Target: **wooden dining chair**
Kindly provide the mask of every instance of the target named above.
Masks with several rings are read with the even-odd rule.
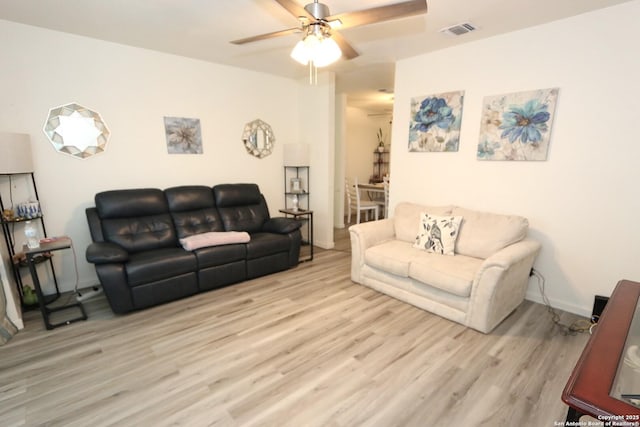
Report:
[[[348,179],[345,180],[346,184],[347,203],[348,211],[348,219],[347,223],[351,223],[351,212],[356,211],[356,224],[360,224],[361,212],[364,212],[366,216],[366,220],[369,220],[369,212],[373,211],[375,220],[378,220],[379,207],[377,202],[366,200],[361,200],[360,191],[358,187],[358,181],[356,177],[352,186],[348,181]]]
[[[383,180],[384,196],[382,200],[377,201],[379,208],[381,211],[381,218],[388,218],[389,196],[389,177],[384,175]]]

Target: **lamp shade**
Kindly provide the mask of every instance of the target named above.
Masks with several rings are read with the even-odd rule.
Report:
[[[30,137],[26,134],[10,133],[0,133],[0,174],[25,173],[34,171],[32,160],[30,141]]]
[[[338,45],[331,37],[323,36],[318,36],[314,34],[309,34],[305,39],[298,42],[291,53],[292,58],[303,65],[307,65],[311,61],[315,67],[324,67],[338,60],[342,55],[341,49]]]
[[[309,166],[309,144],[297,144],[283,144],[284,156],[284,166]]]

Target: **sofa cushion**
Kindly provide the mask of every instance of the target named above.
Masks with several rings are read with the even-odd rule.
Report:
[[[214,266],[218,266],[245,260],[246,258],[246,245],[242,244],[231,244],[233,245],[214,246],[198,249],[193,252],[196,256],[198,264],[200,270]]]
[[[412,258],[422,252],[412,247],[411,243],[398,240],[390,240],[371,247],[366,250],[364,255],[365,263],[373,267],[398,276],[405,277],[409,277],[409,266]]]
[[[291,245],[291,241],[288,235],[269,233],[255,233],[251,235],[251,240],[246,244],[247,254],[247,259],[253,259],[267,256],[282,252],[288,252]]]
[[[422,213],[418,233],[415,240],[414,247],[431,253],[435,253],[443,255],[454,255],[455,245],[460,225],[462,220],[462,216],[439,216]]]
[[[119,245],[130,253],[140,252],[162,248],[176,247],[178,243],[173,222],[170,215],[166,214],[125,218],[105,219],[102,222],[102,228],[105,241],[114,243]]]
[[[270,218],[268,209],[265,201],[257,185],[253,184],[221,184],[213,187],[215,203],[218,209],[225,231],[245,231],[252,233],[262,231],[263,224]]]
[[[411,260],[409,268],[409,277],[449,293],[462,297],[469,297],[471,292],[472,284],[476,273],[483,261],[480,259],[462,255],[446,256],[421,251],[420,256],[415,257]]]
[[[528,221],[525,217],[510,215],[505,215],[476,211],[454,206],[451,214],[463,217],[456,246],[456,253],[473,257],[485,259],[496,252],[509,245],[517,242],[527,237]]]
[[[169,208],[171,212],[183,212],[211,208],[215,207],[213,192],[212,188],[205,186],[196,185],[194,186],[182,186],[172,187],[164,190],[164,192]]]
[[[225,231],[219,214],[215,206],[213,192],[212,188],[204,186],[180,186],[167,189],[164,192],[175,226],[178,238],[184,238],[195,234],[199,234],[208,232]]]
[[[169,278],[183,274],[197,271],[197,264],[195,255],[180,248],[166,248],[164,249],[150,250],[130,256],[129,261],[125,264],[125,268],[129,286],[136,286]]]
[[[140,217],[168,213],[168,206],[164,194],[160,189],[147,188],[145,189],[136,189],[114,190],[101,192],[95,195],[95,203],[100,219]]]
[[[160,189],[128,189],[107,191],[96,194],[95,199],[97,213],[102,223],[102,236],[105,241],[115,243],[131,253],[167,247],[174,247],[178,244],[175,231],[164,194]]]
[[[405,242],[414,243],[420,221],[421,214],[425,212],[434,215],[447,215],[451,214],[451,206],[428,206],[404,202],[397,205],[394,211],[394,225],[396,238]]]

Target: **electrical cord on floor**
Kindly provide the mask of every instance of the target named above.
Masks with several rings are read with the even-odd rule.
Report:
[[[597,323],[597,321],[594,322],[593,317],[591,322],[584,320],[579,320],[569,325],[563,324],[560,320],[560,316],[557,312],[551,305],[545,293],[545,277],[539,272],[532,268],[531,273],[532,276],[536,277],[543,302],[551,316],[554,324],[561,328],[561,329],[565,335],[574,335],[581,333],[589,332],[591,334],[593,329]]]

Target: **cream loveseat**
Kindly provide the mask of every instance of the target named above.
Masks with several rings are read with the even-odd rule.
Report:
[[[488,334],[523,301],[531,269],[541,246],[538,242],[527,239],[528,219],[521,217],[476,211],[454,206],[426,206],[409,203],[400,203],[395,209],[393,217],[386,219],[354,225],[349,228],[352,251],[351,277],[354,282],[364,285],[425,310]],[[431,253],[414,246],[424,212],[434,216],[461,216],[462,220],[459,226],[453,255]]]

